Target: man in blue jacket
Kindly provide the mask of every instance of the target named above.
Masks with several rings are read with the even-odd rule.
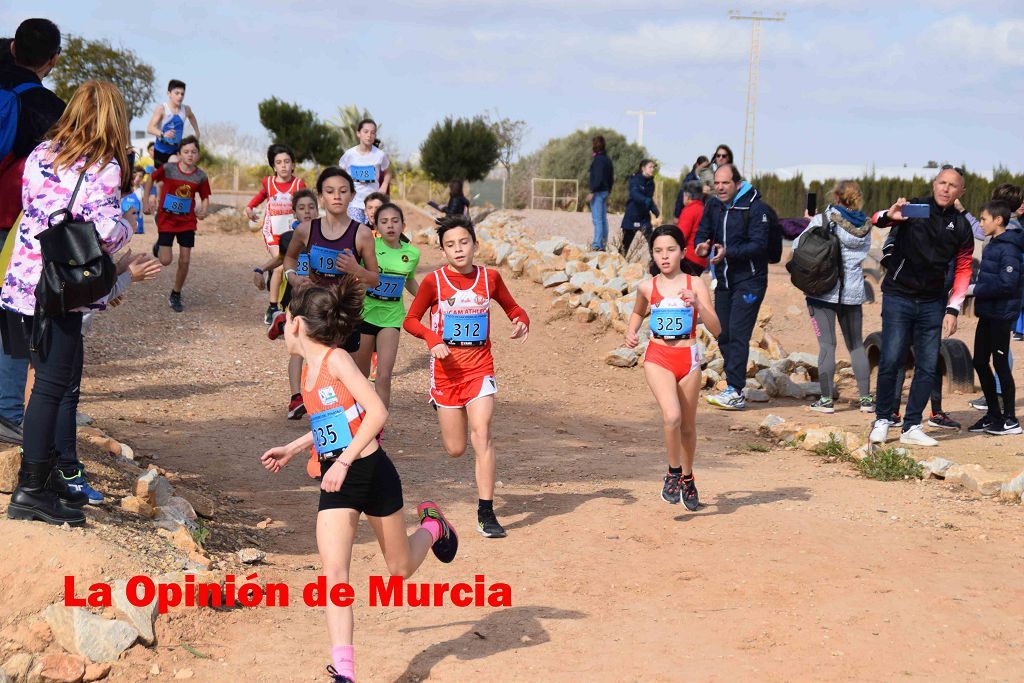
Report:
[[[727,387],[723,392],[706,397],[710,404],[723,409],[738,410],[745,408],[744,392],[750,340],[767,287],[769,234],[770,220],[767,207],[753,187],[743,180],[735,166],[728,164],[719,167],[714,174],[714,196],[708,199],[694,239],[695,253],[702,258],[710,254],[717,282],[715,290],[715,309],[723,328],[718,340],[725,363]]]
[[[603,136],[595,136],[592,141],[592,161],[589,171],[589,193],[586,200],[591,206],[594,234],[591,249],[602,251],[606,249],[608,233],[607,208],[607,200],[613,185],[614,177],[613,164],[606,152],[606,143]]]

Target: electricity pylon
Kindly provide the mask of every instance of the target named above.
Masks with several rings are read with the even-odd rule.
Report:
[[[744,139],[743,162],[742,172],[744,177],[748,179],[752,177],[754,170],[754,157],[757,95],[759,76],[761,22],[769,21],[780,22],[785,20],[785,13],[777,13],[771,16],[766,16],[759,12],[753,12],[748,15],[743,15],[739,11],[733,10],[728,13],[731,20],[744,20],[752,22],[752,33],[749,63],[748,88],[747,96]]]

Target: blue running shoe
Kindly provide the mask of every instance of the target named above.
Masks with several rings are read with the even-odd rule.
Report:
[[[66,482],[68,488],[78,492],[83,493],[87,496],[87,503],[93,505],[99,505],[104,502],[104,498],[103,494],[93,488],[89,483],[84,473],[84,469],[80,467],[73,476],[69,477],[61,474],[61,478]]]

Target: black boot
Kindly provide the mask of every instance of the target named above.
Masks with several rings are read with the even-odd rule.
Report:
[[[20,520],[37,520],[57,525],[68,524],[72,526],[84,525],[86,515],[80,510],[68,507],[62,503],[56,491],[47,484],[54,469],[50,462],[30,463],[22,460],[19,476],[19,484],[12,496],[8,508],[8,518]]]
[[[50,477],[47,486],[51,490],[57,493],[62,503],[73,508],[81,508],[88,504],[88,496],[84,491],[82,485],[78,484],[73,484],[68,481],[58,467],[54,466],[52,468]]]

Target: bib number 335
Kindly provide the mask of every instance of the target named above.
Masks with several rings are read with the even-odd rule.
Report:
[[[310,415],[311,430],[314,438],[314,447],[320,457],[335,456],[351,444],[352,439],[348,421],[343,407],[339,407]]]

